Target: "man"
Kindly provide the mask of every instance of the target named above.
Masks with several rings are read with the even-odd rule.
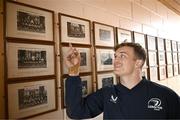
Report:
[[[65,61],[69,69],[69,76],[66,81],[66,97],[67,113],[70,118],[79,119],[91,118],[96,116],[103,112],[103,118],[106,119],[154,119],[152,118],[159,119],[175,119],[180,118],[180,105],[179,96],[175,92],[168,88],[150,81],[143,77],[143,79],[141,73],[143,65],[146,59],[146,55],[145,51],[139,44],[126,42],[127,43],[122,43],[118,45],[115,49],[114,72],[116,75],[120,77],[120,84],[112,86],[102,88],[82,99],[81,80],[79,76],[79,72],[80,56],[77,50],[71,46]]]

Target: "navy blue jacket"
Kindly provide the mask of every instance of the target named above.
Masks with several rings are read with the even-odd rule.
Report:
[[[155,83],[145,79],[145,78],[133,88],[129,89],[124,86],[120,84],[100,89],[84,98],[82,97],[82,93],[81,80],[79,76],[75,76],[71,77],[69,76],[66,81],[66,100],[67,114],[70,118],[77,119],[93,118],[103,112],[103,118],[106,119],[155,119],[173,119],[180,118],[180,99],[178,95],[172,90],[164,86]]]

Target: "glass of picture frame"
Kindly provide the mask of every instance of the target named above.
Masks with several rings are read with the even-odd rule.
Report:
[[[45,80],[31,81],[18,83],[8,84],[8,117],[12,119],[12,118],[15,119],[25,118],[36,115],[41,114],[46,112],[55,110],[57,109],[56,100],[56,92],[55,79],[47,79]],[[13,100],[11,100],[11,99],[13,95]]]
[[[77,47],[75,48],[79,51],[81,58],[80,66],[79,71],[81,73],[86,72],[90,72],[92,71],[91,68],[92,70],[91,65],[92,67],[91,60],[91,48],[85,47]],[[62,67],[62,74],[67,74],[68,72],[68,70],[64,60],[66,56],[67,52],[68,54],[69,47],[67,47],[63,46],[61,50],[62,52],[62,60],[63,58],[62,62],[63,61],[61,65]]]
[[[119,44],[123,42],[132,42],[132,32],[131,31],[120,28],[116,28],[117,33],[116,31],[117,35],[117,40],[118,44]]]
[[[157,66],[157,52],[153,51],[148,51],[148,54],[149,58],[148,56],[149,62],[149,66],[153,67],[151,66]]]
[[[167,39],[165,39],[165,45],[166,51],[172,51],[171,44],[171,40]]]
[[[104,87],[111,86],[117,84],[117,82],[115,74],[111,72],[107,72],[109,73],[102,73],[97,75],[97,88],[99,89]]]
[[[171,42],[172,46],[172,50],[173,52],[177,52],[177,42],[172,40]]]
[[[114,54],[114,50],[112,49],[96,49],[96,59],[97,71],[104,71],[113,70],[114,66],[113,67]]]
[[[167,65],[167,75],[168,79],[169,77],[173,77],[173,69],[172,65]]]
[[[92,75],[85,75],[87,76],[83,76],[79,77],[81,78],[82,92],[82,97],[86,97],[88,95],[93,92],[93,86]],[[62,107],[65,108],[66,106],[65,96],[66,94],[66,87],[65,89],[66,79],[68,78],[64,78],[63,80],[63,84],[62,87],[63,85],[62,94],[62,99],[63,97],[62,101],[63,99],[62,103]]]
[[[172,52],[166,52],[166,56],[167,64],[172,64],[173,63],[172,60]]]
[[[173,64],[177,64],[178,62],[178,58],[177,54],[178,56],[177,52],[174,52],[172,53],[173,57]]]
[[[174,64],[173,66],[174,72],[174,76],[177,76],[179,73],[178,68],[178,64]]]
[[[157,67],[150,67],[149,70],[149,74],[150,80],[155,82],[158,81],[158,74]]]
[[[60,39],[61,43],[71,43],[82,44],[86,44],[90,45],[91,43],[91,33],[90,20],[89,20],[82,18],[77,17],[68,15],[66,14],[59,13],[60,33]]]
[[[165,50],[164,46],[165,44],[164,43],[164,39],[162,38],[157,37],[157,47],[159,51],[164,51]]]
[[[153,36],[147,35],[147,41],[148,45],[147,43],[148,49],[149,50],[156,50],[156,38]]]
[[[166,65],[165,56],[165,52],[162,51],[158,51],[158,65]]]
[[[133,32],[134,37],[134,41],[135,43],[139,43],[142,47],[146,49],[146,43],[144,34],[136,32]]]
[[[54,41],[54,37],[53,32],[54,28],[53,27],[54,12],[49,10],[44,9],[20,3],[11,1],[7,1],[9,2],[6,2],[6,37],[21,38],[25,39],[38,40],[50,41]]]
[[[33,44],[27,43],[14,43],[8,42],[7,45],[7,72],[8,78],[12,78],[31,77],[38,76],[55,75],[55,63],[54,46],[52,45]]]
[[[115,27],[106,24],[95,22],[93,22],[94,34],[94,40],[95,46],[101,46],[114,47],[115,43],[114,28]]]
[[[177,47],[179,53],[180,51],[180,42],[177,42],[177,46],[178,45]]]
[[[159,80],[163,80],[166,79],[166,67],[164,66],[159,66]]]

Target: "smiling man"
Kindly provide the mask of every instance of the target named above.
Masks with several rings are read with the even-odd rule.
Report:
[[[150,81],[145,78],[142,78],[142,68],[144,63],[146,59],[146,52],[139,44],[126,42],[127,43],[122,43],[116,46],[115,51],[114,69],[114,73],[120,78],[120,84],[106,87],[100,89],[84,98],[82,96],[82,85],[81,80],[79,76],[80,54],[76,49],[71,46],[68,52],[65,60],[69,71],[69,76],[66,81],[66,97],[67,113],[70,118],[77,119],[93,118],[103,112],[104,119],[173,119],[180,118],[180,105],[179,96],[172,90],[166,87]]]

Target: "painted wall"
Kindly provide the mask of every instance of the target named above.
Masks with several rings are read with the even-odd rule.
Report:
[[[133,31],[141,32],[147,34],[157,36],[174,40],[179,41],[180,35],[178,32],[180,28],[180,17],[172,11],[156,0],[15,0],[17,1],[44,8],[49,9],[55,11],[55,33],[56,49],[58,54],[59,48],[59,32],[57,22],[58,24],[58,12],[59,12],[71,15],[88,19],[92,21],[100,22]],[[66,119],[66,114],[61,108],[61,96],[60,89],[58,89],[59,106],[58,111],[53,112],[32,118],[33,119]],[[159,83],[170,87],[176,91],[180,95],[180,89],[177,87],[180,86],[180,75],[172,78],[161,81]],[[3,96],[3,81],[0,79],[0,91]],[[60,69],[58,68],[58,73],[57,77],[58,79],[58,87],[60,87]],[[3,69],[4,68],[0,67],[0,77],[3,78]],[[1,54],[0,61],[1,66],[3,66],[3,59]],[[103,115],[101,115],[94,119],[101,119]],[[1,95],[0,104],[4,103],[2,101],[3,100]],[[0,114],[4,114],[3,109],[2,109]],[[0,47],[1,52],[2,54],[3,47]],[[2,22],[0,22],[0,27],[2,26]],[[56,60],[60,61],[58,56]],[[1,43],[3,43],[1,38],[0,37]],[[59,66],[59,62],[58,61],[57,66]],[[3,36],[0,34],[1,37]]]

